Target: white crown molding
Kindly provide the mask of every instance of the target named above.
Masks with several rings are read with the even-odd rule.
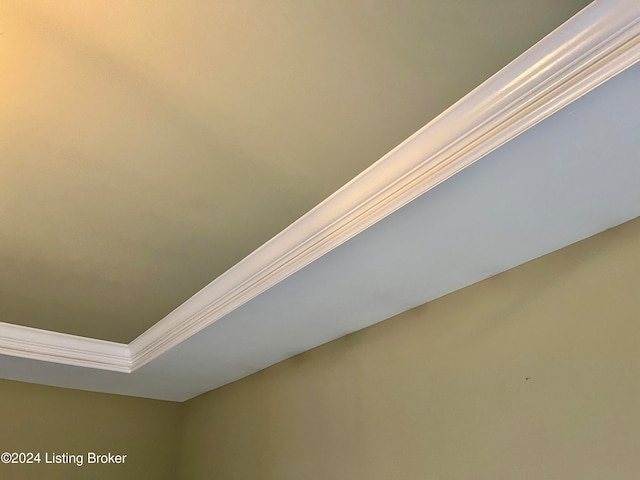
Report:
[[[138,368],[190,337],[382,219],[503,144],[640,60],[640,3],[635,0],[599,0],[590,5],[428,124],[326,200],[215,280],[132,342],[130,346],[134,368]]]
[[[0,322],[0,354],[121,372],[130,372],[146,364],[369,227],[526,130],[640,60],[640,3],[636,0],[597,0],[444,112],[326,200],[208,285],[128,345],[80,337],[13,325]]]
[[[28,327],[0,322],[0,354],[4,355],[84,367],[128,373],[132,371],[131,359],[128,345]]]

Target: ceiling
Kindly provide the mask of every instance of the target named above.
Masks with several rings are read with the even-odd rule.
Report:
[[[173,1],[139,2],[25,1],[0,4],[0,57],[3,63],[0,88],[0,321],[127,344],[229,268],[283,229],[587,4],[585,0],[499,0],[483,1],[249,2]]]
[[[292,100],[286,91],[263,97],[251,91],[262,86],[229,83],[227,92],[205,92],[202,75],[184,76],[154,67],[156,56],[186,62],[202,44],[181,52],[142,50],[157,38],[132,24],[133,12],[69,12],[51,2],[33,8],[28,2],[11,10],[12,24],[0,25],[0,49],[10,25],[21,25],[44,50],[59,44],[38,37],[47,32],[68,32],[64,39],[85,38],[83,48],[42,56],[42,63],[7,50],[16,64],[58,65],[28,82],[3,78],[18,94],[4,96],[0,116],[1,213],[4,224],[0,239],[0,378],[122,394],[181,401],[243,377],[289,357],[640,216],[640,98],[636,94],[640,70],[640,7],[635,0],[598,0],[391,150],[394,145],[435,115],[431,87],[401,90],[405,103],[380,90],[380,105],[364,100],[379,79],[351,70],[364,84],[336,83],[331,95],[343,95],[340,109],[314,94]],[[266,78],[298,74],[316,87],[325,80],[292,60],[290,71],[260,57]],[[352,48],[358,62],[371,45],[359,36],[360,17],[346,15],[355,43],[324,46],[343,52]],[[401,49],[381,60],[380,81],[400,78],[384,68],[420,68],[404,60],[409,53]],[[329,186],[362,158],[362,168],[383,157],[301,218],[295,208],[307,210],[349,178]],[[132,69],[113,69],[115,57],[148,64],[147,83],[130,83]],[[284,36],[264,11],[253,34]],[[396,18],[380,6],[365,15],[385,25]],[[471,12],[479,4],[438,6],[440,13]],[[393,130],[407,126],[419,109],[428,116],[403,135]],[[167,18],[156,10],[144,17],[155,27]],[[110,30],[115,14],[123,15],[123,31],[117,34]],[[320,31],[327,26],[324,17],[306,12]],[[251,55],[268,47],[256,40],[255,50],[245,51],[247,73]],[[359,103],[367,116],[354,123],[352,106]],[[81,58],[98,69],[73,63],[77,52],[90,52]],[[478,61],[468,44],[456,54]],[[423,3],[403,12],[413,22]],[[231,9],[244,20],[253,16],[235,4]],[[274,42],[269,48],[301,48],[299,44]],[[386,36],[377,47],[380,52],[394,44]],[[245,105],[245,112],[233,111],[225,102]],[[225,114],[218,118],[209,108],[215,102]],[[220,80],[209,65],[210,87]],[[375,145],[377,158],[360,157]],[[300,109],[298,118],[283,114],[289,101],[289,112]],[[398,19],[395,30],[400,37],[407,35]],[[78,87],[103,82],[104,90]],[[302,6],[277,11],[285,17]],[[123,55],[106,55],[105,44]],[[637,219],[625,231],[639,232]],[[74,77],[78,88],[62,88]],[[260,239],[278,221],[285,223]],[[175,29],[187,38],[193,31]]]

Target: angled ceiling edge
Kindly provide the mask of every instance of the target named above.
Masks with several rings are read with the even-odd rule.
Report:
[[[338,191],[193,296],[128,345],[21,326],[0,322],[0,354],[63,364],[129,373],[146,364],[348,240],[513,138],[640,60],[640,4],[632,0],[601,1],[597,0],[426,125]]]

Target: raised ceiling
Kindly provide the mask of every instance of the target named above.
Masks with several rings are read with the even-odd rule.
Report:
[[[284,359],[599,232],[640,215],[640,141],[636,134],[640,126],[640,97],[636,96],[640,67],[640,5],[634,0],[598,0],[456,103],[321,204],[215,280],[128,345],[0,322],[0,376],[23,381],[181,401],[249,374]],[[637,240],[638,219],[623,230]]]
[[[0,55],[4,68],[0,80],[0,321],[127,343],[338,188],[588,3],[584,0],[500,1],[237,2],[183,1],[129,2],[38,2],[26,1],[0,4]]]

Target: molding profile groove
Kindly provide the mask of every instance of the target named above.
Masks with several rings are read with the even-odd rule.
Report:
[[[640,4],[633,0],[597,0],[455,104],[330,197],[218,278],[132,342],[130,346],[134,368],[147,363],[369,227],[537,123],[640,60]]]
[[[441,114],[323,202],[212,282],[129,344],[125,345],[0,323],[0,354],[130,373],[161,355],[400,208],[640,60],[640,3],[636,0],[597,0]]]
[[[101,340],[0,322],[0,354],[30,359],[105,370],[128,373],[132,371],[131,359],[128,345]]]

